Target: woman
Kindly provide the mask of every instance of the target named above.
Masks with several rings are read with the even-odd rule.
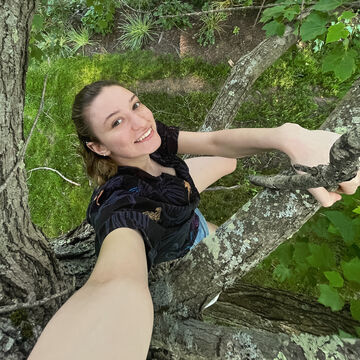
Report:
[[[207,223],[197,208],[200,192],[221,177],[232,172],[236,166],[236,159],[266,150],[275,149],[283,151],[290,157],[292,162],[312,166],[329,161],[329,150],[339,135],[331,132],[306,130],[295,124],[288,123],[274,129],[235,129],[204,133],[184,132],[155,121],[151,112],[132,92],[111,81],[100,81],[87,86],[76,96],[73,108],[73,117],[82,146],[88,173],[99,186],[94,192],[87,213],[88,220],[95,227],[97,261],[93,271],[85,285],[70,298],[53,317],[44,330],[32,352],[29,359],[98,359],[145,359],[150,343],[153,321],[153,306],[148,287],[148,272],[152,265],[183,256],[209,233],[216,229],[215,225]],[[323,206],[330,206],[342,197],[336,192],[328,192],[325,188],[308,189]],[[359,172],[357,177],[348,182],[340,184],[338,192],[353,194],[359,185]],[[175,154],[186,154],[209,155],[183,161]]]

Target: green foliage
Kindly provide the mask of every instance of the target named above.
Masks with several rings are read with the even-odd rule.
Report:
[[[336,271],[325,271],[324,274],[325,276],[329,281],[330,286],[336,288],[334,287],[339,287],[339,288],[343,287],[344,283],[344,281],[341,275]]]
[[[346,280],[355,282],[360,284],[360,275],[359,277],[360,271],[360,261],[359,257],[354,257],[352,260],[348,261],[342,261],[341,266]]]
[[[319,284],[320,294],[318,300],[320,303],[331,308],[332,311],[337,311],[341,310],[344,305],[344,301],[340,296],[337,290],[330,286],[325,284],[321,284],[320,286]]]
[[[127,15],[124,22],[119,25],[119,29],[123,31],[123,34],[119,37],[118,41],[123,49],[137,50],[141,48],[143,44],[150,40],[154,40],[153,35],[155,35],[154,27],[155,23],[151,16],[147,14],[143,15],[133,14],[135,15]]]
[[[325,56],[323,61],[322,70],[324,73],[333,71],[337,77],[341,80],[346,80],[354,73],[356,69],[356,65],[355,60],[357,56],[357,51],[353,50],[344,51],[341,47],[337,46]]]
[[[281,23],[280,24],[277,20],[273,20],[265,25],[263,28],[266,32],[266,36],[280,35],[278,36],[280,36],[284,34],[285,29],[285,25]]]
[[[194,11],[193,7],[189,4],[182,2],[178,0],[166,0],[161,2],[154,13],[154,16],[160,17],[157,22],[166,30],[176,27],[181,28],[192,27],[190,20],[188,16],[181,16],[181,14],[189,13]],[[168,18],[162,18],[162,16],[167,16],[170,15],[179,15],[179,16]]]
[[[326,26],[329,21],[329,17],[325,14],[316,12],[313,12],[307,17],[300,28],[300,34],[302,38],[303,41],[313,40],[314,39],[320,35],[324,34],[327,30]]]
[[[106,34],[111,32],[113,28],[114,24],[114,18],[115,10],[119,3],[118,1],[114,0],[86,0],[87,11],[85,13],[81,18],[81,22],[89,29],[95,32],[95,33]]]
[[[75,53],[80,49],[82,49],[82,53],[84,57],[84,47],[87,45],[93,45],[93,43],[90,39],[89,29],[83,27],[77,31],[74,29],[70,30],[68,34],[68,40],[72,45],[73,43],[72,49],[74,54]]]
[[[217,12],[213,13],[203,14],[200,18],[202,25],[199,31],[196,35],[198,43],[203,46],[211,45],[215,45],[215,33],[220,34],[221,31],[223,31],[222,24],[227,18],[227,14],[222,12]],[[204,11],[216,8],[216,3],[213,7],[206,4],[203,8]]]
[[[323,11],[327,11],[336,9],[338,7],[342,4],[342,1],[340,0],[318,0],[320,1],[316,4],[315,4],[313,8],[316,10]]]
[[[324,73],[332,71],[339,80],[344,81],[348,79],[355,73],[360,51],[360,42],[359,38],[360,26],[358,23],[358,14],[347,10],[339,14],[343,1],[339,0],[320,0],[311,7],[311,12],[300,24],[298,21],[293,25],[297,28],[302,41],[306,42],[315,41],[314,51],[321,52],[324,56],[321,68]],[[295,22],[297,15],[299,15],[301,10],[299,4],[305,5],[305,9],[311,5],[308,1],[303,2],[297,1],[279,1],[280,5],[265,9],[263,13],[260,21],[266,23],[263,28],[266,32],[266,36],[280,35],[284,34],[285,24]]]

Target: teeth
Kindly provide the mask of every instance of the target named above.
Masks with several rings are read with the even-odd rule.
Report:
[[[137,138],[136,142],[140,142],[141,141],[150,135],[151,131],[151,127],[145,134],[138,139]]]

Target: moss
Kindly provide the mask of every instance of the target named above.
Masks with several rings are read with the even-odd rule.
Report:
[[[28,312],[24,309],[20,309],[15,311],[10,314],[10,319],[14,326],[15,326],[21,329],[21,335],[24,340],[28,339],[33,338],[34,334],[32,328],[32,326],[28,320]]]

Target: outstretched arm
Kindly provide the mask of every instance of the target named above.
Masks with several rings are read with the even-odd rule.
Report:
[[[213,155],[232,158],[241,158],[247,156],[274,149],[278,150],[285,151],[283,146],[286,142],[286,125],[275,128],[249,128],[229,129],[211,132],[192,132],[180,131],[178,141],[178,154]]]
[[[233,158],[239,158],[255,154],[269,150],[279,150],[287,154],[290,158],[291,162],[303,165],[312,166],[329,163],[329,156],[330,148],[340,135],[332,132],[319,130],[307,130],[296,124],[286,123],[281,126],[276,128],[272,128],[230,129],[212,132],[186,132],[180,131],[178,142],[178,153],[183,154],[214,155]],[[339,189],[335,192],[330,192],[322,187],[307,190],[324,206],[328,207],[342,198],[338,192],[349,194],[353,194],[360,185],[360,172],[356,177],[350,181],[339,184]]]

